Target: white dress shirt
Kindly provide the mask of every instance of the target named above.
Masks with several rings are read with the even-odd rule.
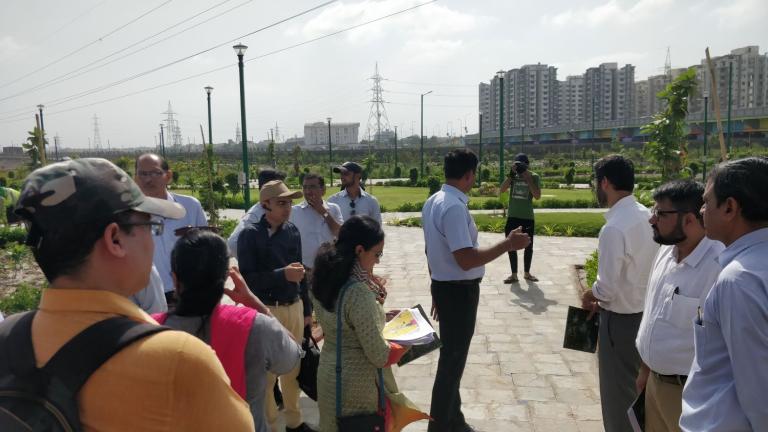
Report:
[[[345,189],[330,196],[327,201],[338,205],[341,210],[344,222],[354,215],[367,215],[382,223],[380,206],[376,198],[372,195],[360,189],[360,196],[353,201],[349,196],[346,189]],[[355,205],[354,209],[350,204],[354,201]]]
[[[149,314],[167,312],[168,308],[165,296],[163,283],[158,271],[153,264],[150,274],[149,285],[137,293],[132,295],[130,298],[137,306]]]
[[[603,309],[622,314],[642,313],[649,274],[658,246],[653,240],[653,231],[648,221],[651,215],[649,210],[637,201],[633,195],[629,195],[616,202],[604,215],[607,223],[600,229],[598,246],[599,254],[597,279],[592,288],[594,296],[599,300],[599,304]]]
[[[160,236],[153,236],[154,246],[153,262],[159,273],[163,283],[164,291],[169,292],[174,290],[171,273],[170,258],[172,250],[178,238],[173,231],[179,228],[189,226],[207,226],[208,222],[200,202],[194,197],[167,192],[166,199],[177,203],[185,207],[186,213],[182,219],[164,219],[164,233]]]
[[[432,279],[438,281],[472,280],[484,277],[484,266],[475,267],[466,271],[461,268],[452,253],[461,249],[478,247],[478,231],[475,223],[468,210],[467,204],[469,199],[462,191],[450,185],[444,184],[441,190],[431,196],[425,203],[422,210],[422,222],[425,240],[427,257]]]
[[[768,402],[764,399],[768,383],[768,228],[763,228],[741,237],[726,248],[718,259],[723,269],[706,299],[701,320],[697,319],[694,324],[695,342],[695,356],[683,394],[680,424],[682,430],[694,432],[711,431],[768,431]]]
[[[243,215],[233,231],[230,235],[227,241],[231,256],[237,258],[237,245],[238,239],[241,233],[246,227],[251,225],[260,221],[265,212],[260,202],[257,202]]]
[[[302,257],[302,263],[309,268],[313,268],[316,255],[320,247],[324,243],[333,241],[335,237],[327,223],[323,217],[305,201],[300,204],[293,206],[289,220],[298,228],[301,237]],[[328,210],[328,214],[339,224],[343,223],[341,210],[338,205],[331,203],[325,203]]]
[[[664,375],[688,375],[694,355],[694,345],[693,322],[699,307],[702,306],[721,269],[716,259],[725,247],[722,243],[704,237],[689,255],[678,263],[678,246],[662,246],[658,253],[651,272],[645,302],[644,312],[636,341],[638,351],[643,361],[651,370]]]

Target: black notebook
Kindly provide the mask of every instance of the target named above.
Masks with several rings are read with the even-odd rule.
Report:
[[[596,352],[598,336],[599,322],[599,315],[595,314],[591,320],[586,320],[590,313],[588,310],[575,307],[569,306],[566,323],[563,346],[565,348],[592,353]]]
[[[645,429],[645,390],[643,390],[630,407],[627,412],[628,418],[633,429],[633,432],[643,432]]]
[[[401,358],[397,364],[401,367],[406,364],[427,354],[440,348],[442,344],[436,333],[432,342],[422,345],[413,345]],[[432,325],[428,315],[426,314],[421,305],[417,305],[413,308],[417,308],[426,321]]]

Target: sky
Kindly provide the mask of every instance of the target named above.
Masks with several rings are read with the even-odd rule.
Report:
[[[673,68],[699,64],[708,45],[713,56],[747,45],[760,45],[761,52],[768,50],[768,4],[763,0],[545,0],[530,2],[503,0],[365,0],[359,1],[295,0],[276,2],[249,0],[1,0],[0,5],[0,146],[20,145],[35,124],[36,105],[44,104],[44,124],[49,138],[57,134],[63,147],[85,148],[94,137],[94,116],[98,117],[102,145],[120,148],[154,145],[170,101],[184,142],[201,143],[200,124],[207,132],[206,86],[211,86],[213,142],[232,140],[241,117],[237,58],[231,46],[239,42],[247,45],[244,69],[247,136],[257,141],[267,138],[270,128],[279,127],[280,139],[303,135],[303,124],[332,118],[333,122],[359,122],[361,139],[365,137],[370,114],[374,71],[378,63],[388,121],[402,136],[419,133],[420,93],[433,92],[424,98],[424,135],[478,132],[478,82],[490,80],[495,71],[539,63],[558,67],[558,79],[584,73],[585,69],[603,62],[636,65],[636,81],[662,72],[669,47]]]

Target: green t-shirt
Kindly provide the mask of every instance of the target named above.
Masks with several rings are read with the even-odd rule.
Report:
[[[508,217],[512,217],[522,219],[534,220],[534,214],[532,201],[533,197],[527,182],[518,178],[512,180],[510,188],[510,197],[509,202]],[[540,178],[538,174],[531,172],[533,180],[538,187],[541,188]]]

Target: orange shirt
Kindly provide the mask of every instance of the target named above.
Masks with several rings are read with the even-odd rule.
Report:
[[[145,338],[133,343],[112,357],[93,373],[78,395],[81,421],[85,431],[254,431],[254,425],[248,406],[232,389],[225,373],[213,350],[194,336],[178,331],[165,331]],[[107,291],[58,289],[44,289],[39,309],[32,326],[32,337],[38,367],[42,367],[60,347],[89,325],[119,314],[143,322],[156,322],[126,298]]]

